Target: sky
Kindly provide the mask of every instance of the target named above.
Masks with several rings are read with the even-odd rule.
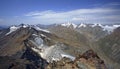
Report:
[[[120,0],[0,0],[0,25],[18,25],[22,23],[27,24],[45,24],[45,25],[57,23],[63,23],[70,22],[78,24],[79,23],[98,23],[105,24],[116,23],[120,23]]]

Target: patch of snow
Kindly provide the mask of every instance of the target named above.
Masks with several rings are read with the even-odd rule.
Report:
[[[13,32],[20,28],[21,27],[12,26],[11,28],[10,26],[10,31],[7,33],[5,34],[8,35]]]
[[[39,35],[33,34],[31,35],[36,36],[37,36]]]
[[[102,30],[112,31],[113,29],[113,27],[111,26],[106,25],[106,26],[101,27],[104,29]]]
[[[112,26],[108,25],[97,24],[93,24],[92,26],[91,24],[91,27],[100,26],[102,29],[103,27],[104,32],[106,30],[109,32],[111,32],[118,27],[120,27],[120,25],[110,25]]]
[[[50,31],[43,29],[40,28],[36,26],[34,28],[37,30],[42,31],[48,33],[50,33]]]
[[[52,62],[51,63],[54,61],[58,61],[62,59],[64,57],[68,58],[72,60],[76,59],[75,58],[75,57],[65,54],[61,49],[61,47],[56,45],[48,46],[43,45],[41,46],[40,46],[36,48],[32,48],[32,50],[36,52],[44,59],[48,62]],[[38,48],[40,49],[37,49]]]
[[[47,35],[41,34],[39,34],[43,37],[45,37],[49,40],[52,40],[46,36]]]
[[[76,24],[68,22],[69,23],[64,23],[60,25],[63,26],[68,27],[73,26],[73,28],[76,28],[78,26]]]
[[[43,37],[47,37],[43,34],[39,34]]]
[[[68,27],[72,24],[68,22],[69,23],[65,23],[61,24],[61,26],[65,26]]]
[[[78,26],[78,28],[82,27],[86,27],[86,25],[82,23]]]
[[[21,27],[25,28],[30,27],[30,25],[26,24],[20,24],[19,27]]]
[[[101,28],[104,28],[104,30],[108,30],[106,31],[111,32],[118,27],[120,27],[120,25],[116,25],[110,26],[106,25]]]
[[[27,28],[29,26],[27,25],[23,25],[23,28]]]
[[[39,34],[43,37],[45,37],[49,40],[52,40],[46,36],[47,35],[41,34]]]
[[[37,45],[39,45],[43,44],[43,40],[39,37],[37,37],[34,39]]]
[[[90,26],[93,27],[98,26],[103,27],[103,25],[98,23],[96,23]]]
[[[77,25],[72,23],[72,25],[75,29],[77,26]]]
[[[55,59],[57,58],[55,58],[51,55],[55,52],[52,53],[52,48],[53,50],[54,46],[46,47],[44,46],[40,49],[43,49],[41,51],[35,48],[31,48],[36,52],[43,58],[47,60],[47,62],[52,62],[53,57]]]
[[[114,28],[120,27],[120,25],[113,25]]]
[[[73,62],[75,59],[76,58],[70,55],[65,54],[61,54],[62,57],[70,58]]]

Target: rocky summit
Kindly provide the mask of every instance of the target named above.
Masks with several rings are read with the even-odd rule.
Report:
[[[0,29],[0,69],[120,69],[120,58],[119,60],[120,54],[120,25],[111,25],[91,24],[84,24],[82,23],[77,25],[73,23],[62,23],[64,24],[44,25],[24,25],[26,24],[16,25],[11,26],[8,28]]]

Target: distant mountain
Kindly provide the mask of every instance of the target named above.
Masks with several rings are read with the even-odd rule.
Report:
[[[76,29],[74,30],[88,27],[94,28],[95,27],[99,27],[104,31],[106,31],[110,33],[111,32],[118,27],[120,27],[120,24],[119,23],[111,24],[101,24],[97,23],[91,24],[81,23],[77,24],[69,22],[66,23],[56,24],[45,25],[39,24],[35,25],[37,26],[44,29],[52,28],[58,26],[67,27],[65,28]]]
[[[75,29],[77,26],[76,24],[68,22],[68,23],[59,24],[62,26]]]
[[[77,31],[82,34],[86,36],[88,39],[94,41],[94,40],[98,40],[98,39],[103,37],[108,34],[110,33],[106,30],[102,30],[104,29],[99,25],[93,25],[95,24],[91,25],[85,25],[81,24],[77,27],[79,28],[76,28],[76,32]]]
[[[62,30],[66,31],[63,29],[73,30],[79,32],[79,33],[85,35],[88,39],[92,40],[91,39],[95,40],[94,39],[98,40],[100,38],[104,37],[106,35],[112,33],[110,32],[114,32],[112,31],[118,27],[120,27],[120,24],[114,24],[116,25],[112,24],[114,25],[109,25],[105,24],[107,25],[97,24],[84,24],[86,23],[76,24],[72,23],[68,22],[68,23],[57,24],[53,25],[52,26],[47,28],[49,31],[49,29],[54,32],[59,33],[60,29],[61,29],[62,33],[63,31]],[[61,34],[57,34],[59,35]]]

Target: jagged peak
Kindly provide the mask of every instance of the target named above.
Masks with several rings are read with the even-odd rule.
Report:
[[[60,25],[63,26],[68,27],[73,26],[73,28],[76,28],[78,26],[75,24],[70,22],[66,22],[68,23],[64,23]]]
[[[78,27],[78,28],[85,27],[89,26],[92,27],[92,28],[97,27],[97,26],[102,28],[103,30],[104,31],[113,32],[113,30],[119,27],[120,27],[120,25],[119,24],[107,25],[108,24],[104,25],[99,23],[90,24],[90,25],[89,24],[85,24],[81,23]]]
[[[18,26],[25,28],[30,27],[30,25],[28,24],[21,24]]]
[[[82,23],[80,24],[79,24],[78,28],[82,27],[86,27],[86,24]]]
[[[95,24],[91,25],[91,27],[99,26],[102,27],[103,25],[99,23],[93,23]]]

